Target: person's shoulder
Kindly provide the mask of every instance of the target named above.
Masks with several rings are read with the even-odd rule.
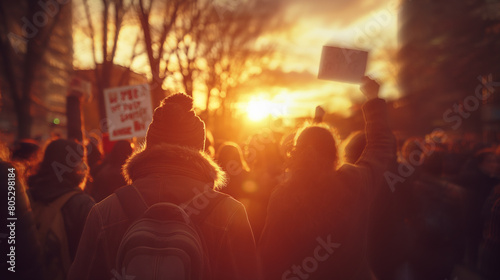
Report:
[[[88,194],[81,190],[77,190],[74,195],[73,195],[68,199],[63,208],[70,207],[70,208],[79,207],[77,208],[85,207],[90,209],[91,207],[95,205],[95,202],[93,198]]]
[[[214,191],[209,193],[209,199],[213,199],[215,198],[219,200],[217,204],[212,210],[206,221],[213,225],[221,226],[225,226],[233,220],[239,217],[246,216],[246,210],[244,205],[240,202],[229,195],[216,191]]]
[[[341,173],[345,172],[347,173],[351,172],[355,172],[355,171],[357,167],[355,164],[347,163],[345,163],[341,165],[340,168],[338,168],[337,172]]]
[[[272,192],[269,199],[269,205],[272,207],[277,204],[281,204],[281,201],[290,199],[290,196],[294,195],[293,191],[290,191],[290,186],[291,182],[290,181],[286,181],[277,185]]]
[[[242,203],[231,196],[225,193],[224,193],[214,190],[209,193],[209,195],[220,200],[218,207],[219,206],[220,206],[227,210],[234,211],[238,210],[239,209],[244,208],[244,205]]]
[[[112,194],[103,199],[99,202],[94,204],[96,205],[93,207],[101,213],[112,213],[116,211],[120,211],[123,212],[123,210],[117,195],[113,192]]]
[[[351,180],[358,180],[361,178],[360,173],[363,166],[354,164],[346,163],[345,163],[341,165],[341,166],[334,174],[333,178],[341,180],[346,180],[347,177]]]
[[[94,205],[92,209],[93,215],[98,217],[103,226],[114,224],[122,222],[127,222],[128,218],[119,201],[115,193],[113,193],[99,202]]]
[[[96,208],[103,209],[107,207],[111,207],[112,205],[119,204],[119,202],[118,198],[115,193],[112,193],[112,194],[103,199],[99,202],[95,204],[95,206]]]
[[[87,193],[82,190],[83,191],[78,191],[75,195],[70,198],[71,199],[77,199],[82,202],[92,202],[92,204],[95,204],[95,202],[93,198]]]

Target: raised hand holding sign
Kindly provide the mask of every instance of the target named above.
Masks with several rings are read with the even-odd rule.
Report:
[[[343,48],[331,46],[323,46],[322,54],[318,76],[319,79],[323,79],[343,82],[352,83],[362,83],[366,68],[368,53],[367,51]]]

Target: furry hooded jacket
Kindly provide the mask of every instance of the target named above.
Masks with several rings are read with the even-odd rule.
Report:
[[[162,144],[149,147],[132,155],[124,166],[123,171],[125,179],[136,187],[148,205],[152,205],[159,202],[166,201],[181,204],[190,201],[194,196],[204,193],[209,195],[225,184],[225,175],[218,165],[203,153],[189,148],[168,144]],[[225,197],[212,211],[200,226],[207,247],[212,273],[212,279],[261,279],[260,267],[257,256],[255,243],[244,206],[229,196],[218,193]],[[115,193],[100,202],[93,207],[87,220],[75,260],[68,275],[68,279],[111,279],[122,271],[114,266],[118,247],[123,235],[131,223],[121,206]]]

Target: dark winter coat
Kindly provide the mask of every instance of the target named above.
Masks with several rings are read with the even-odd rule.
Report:
[[[48,204],[65,194],[72,191],[76,191],[78,193],[74,195],[62,206],[61,211],[68,241],[68,248],[71,259],[74,259],[79,242],[87,216],[95,203],[93,199],[87,194],[82,191],[77,184],[66,179],[60,181],[54,176],[50,175],[46,176],[38,174],[31,177],[30,178],[28,183],[30,196],[33,202],[39,202],[44,204]]]
[[[497,185],[492,191],[484,206],[483,213],[484,226],[483,227],[483,237],[479,251],[479,260],[478,265],[482,277],[487,280],[500,279],[500,265],[499,267],[500,259],[500,185]]]
[[[173,201],[181,204],[190,201],[195,195],[205,191],[209,193],[215,192],[213,188],[223,185],[223,173],[217,165],[207,156],[197,151],[191,149],[169,144],[163,144],[150,147],[132,156],[124,168],[125,176],[139,191],[148,205],[164,201]],[[213,279],[221,280],[248,279],[260,279],[260,270],[254,240],[245,209],[242,204],[228,196],[226,196],[212,211],[201,226],[202,235],[207,245],[208,254],[213,272]],[[74,263],[70,270],[68,279],[110,279],[121,270],[114,267],[118,247],[125,232],[131,223],[121,206],[115,193],[94,206],[89,215]]]
[[[100,202],[105,198],[113,193],[118,188],[125,185],[125,181],[121,172],[121,166],[113,165],[106,163],[98,167],[98,171],[97,171],[89,194],[93,197],[96,202]]]
[[[367,102],[364,107],[367,143],[365,150],[355,165],[345,164],[338,169],[321,178],[312,178],[308,181],[301,178],[293,178],[276,190],[269,203],[267,220],[259,245],[266,278],[271,280],[280,279],[369,279],[370,275],[367,260],[367,241],[366,237],[370,204],[378,191],[378,187],[389,162],[395,158],[395,149],[394,138],[388,126],[385,102],[379,98]]]
[[[499,183],[499,179],[488,175],[481,171],[479,167],[479,163],[476,159],[472,159],[464,165],[461,172],[456,181],[456,184],[463,186],[466,190],[467,205],[466,216],[467,223],[466,234],[466,262],[470,265],[475,266],[477,263],[478,251],[482,239],[483,229],[483,221],[482,216],[483,206],[493,188]]]
[[[111,194],[116,190],[126,184],[125,180],[122,173],[122,167],[127,159],[132,154],[133,150],[129,142],[124,140],[120,140],[114,145],[112,150],[98,166],[94,168],[93,183],[87,186],[86,191],[93,197],[96,202],[99,202]]]
[[[401,185],[403,191],[402,198],[403,207],[399,210],[405,215],[406,241],[399,247],[407,250],[407,256],[402,258],[410,264],[407,271],[417,279],[442,279],[449,278],[455,265],[461,261],[464,253],[465,205],[466,193],[463,187],[459,186],[425,173],[422,173]]]

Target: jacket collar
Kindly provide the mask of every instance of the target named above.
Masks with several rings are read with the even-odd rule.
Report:
[[[135,152],[127,161],[123,167],[123,174],[125,179],[129,184],[139,179],[151,176],[163,176],[168,175],[183,176],[207,183],[213,186],[213,188],[218,189],[224,186],[226,182],[226,178],[225,174],[219,166],[206,154],[200,151],[187,147],[169,144],[159,144],[161,145],[150,146],[141,149]]]

